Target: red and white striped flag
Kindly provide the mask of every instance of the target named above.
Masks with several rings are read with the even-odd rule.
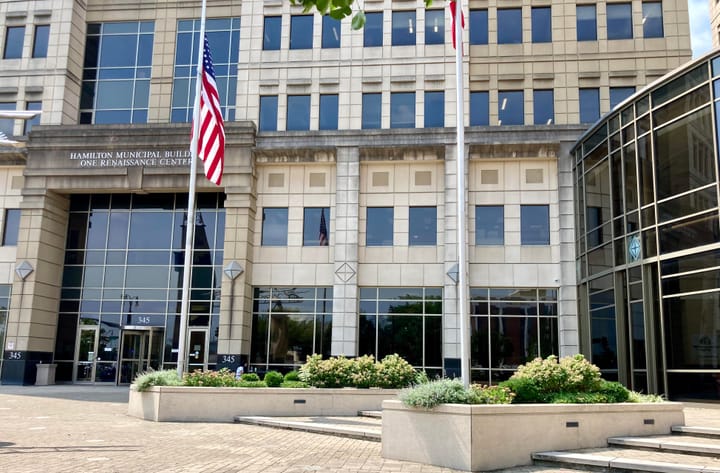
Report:
[[[451,33],[453,48],[456,49],[456,1],[450,1],[449,7],[451,14]],[[460,12],[461,18],[461,29],[463,29],[465,25],[463,11]],[[461,40],[462,43],[462,37]]]
[[[222,178],[224,162],[225,133],[217,86],[215,79],[215,73],[212,61],[212,57],[206,35],[204,41],[202,80],[200,91],[199,134],[197,147],[198,157],[204,162],[204,171],[207,179],[219,186]]]

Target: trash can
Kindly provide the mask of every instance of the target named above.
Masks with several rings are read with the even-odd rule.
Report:
[[[40,363],[36,364],[37,372],[35,385],[38,386],[55,385],[55,375],[57,364],[46,364]]]

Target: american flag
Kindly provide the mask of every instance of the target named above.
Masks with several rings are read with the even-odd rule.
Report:
[[[324,207],[321,210],[320,222],[319,233],[319,246],[328,246],[328,233],[324,211]]]
[[[223,122],[211,53],[206,35],[204,41],[202,81],[200,95],[200,120],[198,144],[198,156],[204,163],[204,171],[207,179],[217,185],[221,183],[224,161],[225,136]]]

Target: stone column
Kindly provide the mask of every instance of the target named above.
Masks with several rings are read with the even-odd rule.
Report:
[[[331,238],[331,243],[334,248],[334,266],[332,338],[331,352],[333,356],[343,355],[349,357],[357,355],[358,294],[357,274],[358,266],[358,226],[360,177],[359,154],[358,148],[338,148],[336,156],[336,191],[334,220],[335,224],[335,231]]]
[[[57,326],[58,309],[62,279],[69,206],[68,198],[50,191],[26,188],[23,192],[17,250],[16,268],[26,261],[33,270],[23,281],[18,275],[14,276],[4,352],[3,370],[0,379],[3,384],[34,384],[37,362],[50,363],[53,355]]]

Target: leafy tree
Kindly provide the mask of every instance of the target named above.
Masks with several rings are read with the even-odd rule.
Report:
[[[291,4],[304,7],[304,12],[308,12],[314,9],[322,15],[329,15],[333,18],[340,20],[352,15],[352,21],[351,25],[353,29],[357,30],[362,28],[365,24],[365,16],[364,11],[360,8],[353,16],[353,5],[356,0],[290,0]],[[433,0],[424,0],[426,7],[430,6]]]

